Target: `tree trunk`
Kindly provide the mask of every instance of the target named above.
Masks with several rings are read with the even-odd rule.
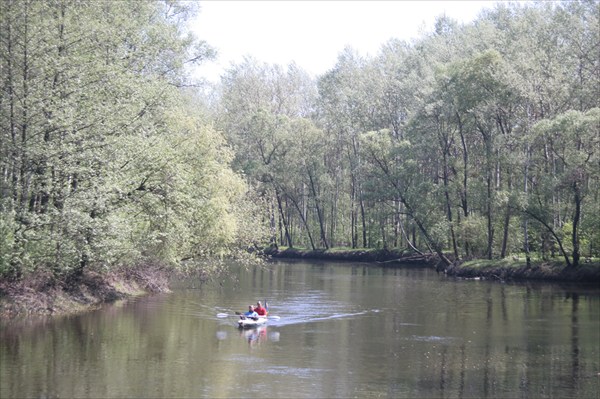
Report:
[[[580,247],[578,235],[578,227],[581,215],[581,205],[582,201],[581,194],[577,181],[573,183],[575,210],[573,220],[572,236],[573,254],[572,252],[573,263],[572,265],[574,268],[579,266],[580,252]]]
[[[454,227],[452,209],[449,192],[448,160],[447,145],[443,150],[443,174],[444,192],[446,203],[446,211],[447,219],[450,225],[450,229],[452,245],[455,258],[457,261],[459,258],[459,254]]]
[[[424,225],[408,203],[406,198],[402,194],[400,183],[390,175],[390,171],[384,162],[373,154],[373,158],[374,160],[388,179],[389,183],[395,190],[399,198],[407,212],[416,224],[425,239],[427,244],[432,246],[433,249],[444,264],[448,266],[452,263],[445,255],[439,244],[432,239]]]
[[[574,266],[569,258],[569,256],[564,247],[562,241],[553,228],[549,224],[544,221],[542,217],[537,216],[536,214],[526,210],[525,212],[543,225],[547,230],[554,238],[556,241],[568,267]]]
[[[291,236],[289,230],[288,225],[283,209],[280,193],[278,189],[276,189],[276,197],[278,205],[278,207],[280,215],[284,229],[285,235],[287,241],[287,245],[291,248],[293,247],[293,244]]]
[[[308,171],[309,180],[312,194],[315,202],[315,206],[317,211],[317,215],[319,223],[321,239],[325,249],[329,249],[328,243],[324,226],[324,219],[321,208],[312,173]]]
[[[353,249],[358,247],[358,217],[356,207],[356,196],[357,198],[356,189],[356,180],[353,174],[351,172],[351,233],[351,244]]]
[[[481,134],[484,141],[486,161],[485,160],[486,176],[486,209],[487,233],[487,241],[486,256],[489,261],[493,258],[493,241],[494,235],[492,211],[492,183],[493,179],[492,162],[493,146],[491,133],[485,127],[478,123],[478,129]]]
[[[462,151],[463,169],[462,182],[462,186],[460,195],[461,199],[461,207],[463,211],[463,216],[467,219],[469,215],[468,198],[468,173],[469,155],[466,140],[464,133],[461,119],[459,115],[457,115],[457,118],[459,130],[459,134],[461,139]],[[470,245],[467,239],[465,242],[465,256],[470,257]]]
[[[362,194],[363,193],[359,192],[360,216],[361,214],[362,228],[363,248],[367,248],[368,247],[367,236],[367,230],[365,213],[365,209],[364,202],[362,198]]]
[[[524,233],[523,242],[523,249],[525,253],[526,257],[526,261],[527,267],[531,267],[531,261],[529,244],[528,233],[528,217],[526,213],[523,216],[523,235]],[[526,146],[526,156],[524,170],[524,193],[526,198],[528,195],[528,179],[529,171],[530,153],[531,151],[528,143]]]
[[[506,255],[509,235],[509,231],[511,214],[511,208],[510,204],[507,204],[504,220],[503,231],[503,237],[500,257],[505,259]],[[512,192],[512,178],[509,172],[508,183],[508,188],[509,192]]]
[[[313,238],[304,213],[298,202],[296,199],[290,196],[289,198],[298,212],[299,215],[302,221],[307,233],[311,247],[312,251],[316,249]]]

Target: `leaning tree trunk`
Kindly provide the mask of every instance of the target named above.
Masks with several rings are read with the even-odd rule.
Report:
[[[299,215],[307,233],[311,247],[312,251],[316,249],[313,238],[304,213],[295,198],[289,196],[290,201],[293,203]]]

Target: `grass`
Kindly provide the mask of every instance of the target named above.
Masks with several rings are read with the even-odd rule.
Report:
[[[567,267],[563,259],[555,258],[550,260],[536,259],[532,259],[530,267],[527,267],[525,258],[514,258],[510,258],[489,260],[479,259],[469,261],[449,270],[448,274],[453,276],[467,278],[475,278],[479,277],[487,279],[495,279],[503,281],[508,279],[533,280],[549,280],[567,282],[591,283],[600,282],[600,262],[590,259],[586,259],[582,261],[579,267],[575,268]]]
[[[470,260],[461,264],[461,267],[465,267],[477,269],[496,268],[518,268],[526,266],[526,257],[510,257],[512,258],[496,259],[489,260],[487,259],[480,259]],[[540,258],[531,259],[531,267],[547,267],[555,269],[561,268],[565,268],[566,264],[564,260],[559,258],[555,258],[548,260],[544,260]],[[600,259],[596,258],[592,258],[580,262],[580,266],[600,267]]]

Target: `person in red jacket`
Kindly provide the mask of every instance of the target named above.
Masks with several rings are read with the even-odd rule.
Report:
[[[268,312],[267,312],[266,308],[263,307],[260,301],[259,302],[258,300],[257,305],[254,309],[254,310],[258,315],[262,317],[266,317]]]

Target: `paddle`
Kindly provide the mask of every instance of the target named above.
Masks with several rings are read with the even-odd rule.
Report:
[[[271,315],[266,316],[271,319],[278,320],[281,318],[279,316]],[[267,315],[268,313],[268,303],[266,299],[264,300],[265,306],[266,311],[267,309]]]
[[[230,314],[226,313],[218,313],[216,316],[219,318],[225,318],[231,316]],[[234,312],[236,316],[237,315],[244,315],[240,312]]]

